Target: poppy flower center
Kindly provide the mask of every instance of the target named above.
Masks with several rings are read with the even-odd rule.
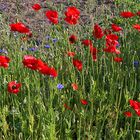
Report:
[[[16,85],[13,85],[12,88],[13,90],[17,88]]]

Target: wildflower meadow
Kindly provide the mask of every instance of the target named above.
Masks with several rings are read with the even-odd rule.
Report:
[[[140,140],[140,47],[140,0],[103,0],[40,0],[10,1],[1,0],[0,3],[0,140]]]

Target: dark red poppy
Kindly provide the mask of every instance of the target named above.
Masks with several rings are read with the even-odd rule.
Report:
[[[123,29],[119,26],[113,23],[111,26],[112,30],[115,32],[123,31],[121,30]]]
[[[140,9],[136,14],[136,15],[140,16]]]
[[[82,65],[83,67],[82,63],[83,62],[77,59],[73,59],[73,64],[80,72],[82,69]]]
[[[88,104],[87,100],[83,99],[80,100],[83,105],[87,105]]]
[[[71,110],[72,110],[65,102],[64,106],[66,109]]]
[[[92,56],[92,59],[95,61],[97,61],[97,52],[98,52],[97,48],[96,48],[91,45],[90,46],[90,52]]]
[[[135,16],[135,14],[129,11],[124,11],[126,12],[121,12],[120,15],[121,17],[126,18],[130,18],[134,16]]]
[[[8,91],[9,92],[15,94],[16,94],[20,91],[21,83],[17,83],[16,81],[12,81],[10,82],[9,82],[7,87]]]
[[[74,35],[72,35],[69,37],[69,41],[71,44],[76,43],[77,39],[78,38]]]
[[[52,23],[57,24],[58,24],[58,12],[53,10],[50,10],[46,11],[46,16]]]
[[[23,23],[19,22],[18,23],[12,24],[10,24],[11,31],[16,31],[20,33],[28,34],[31,33],[31,32],[28,27],[26,27]]]
[[[133,25],[133,27],[134,28],[140,32],[140,24],[137,24]]]
[[[9,58],[6,56],[0,56],[0,66],[5,67],[3,68],[7,68],[9,66],[10,58]]]
[[[40,10],[41,8],[40,4],[37,3],[33,5],[32,8],[36,11]]]
[[[124,115],[127,117],[132,117],[132,113],[128,111],[123,113],[125,114]]]
[[[75,52],[69,52],[71,51],[67,52],[67,54],[68,56],[73,57],[75,56]]]
[[[97,24],[94,25],[93,36],[97,39],[101,39],[102,38],[104,34],[102,28]]]
[[[29,68],[33,70],[37,70],[38,69],[38,65],[36,64],[38,64],[38,60],[34,57],[29,55],[25,55],[22,62],[23,62],[24,66]]]
[[[87,39],[85,40],[83,40],[82,43],[83,45],[88,46],[92,45],[92,41]]]
[[[104,32],[105,35],[111,34],[112,33],[111,29],[105,29]]]
[[[119,57],[115,57],[114,60],[115,62],[119,62],[118,63],[123,61],[123,59]]]
[[[80,11],[75,7],[68,7],[65,13],[65,17],[66,16],[64,20],[68,23],[72,25],[78,24],[77,23],[80,16]]]

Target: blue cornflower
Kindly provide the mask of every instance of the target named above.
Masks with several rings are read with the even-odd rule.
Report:
[[[38,49],[34,47],[32,48],[27,49],[30,51],[36,51]]]
[[[46,44],[48,45],[43,46],[46,48],[50,48],[50,45]]]
[[[120,46],[119,42],[116,46],[118,49]]]
[[[61,84],[58,84],[57,87],[59,90],[63,89],[65,87]]]
[[[47,40],[51,38],[50,37],[48,34],[46,37]]]
[[[53,38],[55,39],[52,39],[53,43],[55,43],[59,40],[57,38]]]
[[[0,50],[0,53],[3,53],[4,51],[5,50]]]
[[[139,61],[134,61],[134,63],[133,61],[134,67],[138,67],[139,65]]]

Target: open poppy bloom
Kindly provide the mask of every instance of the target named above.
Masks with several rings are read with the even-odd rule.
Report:
[[[3,68],[7,68],[9,66],[10,58],[9,58],[6,56],[0,56],[0,66],[5,67]]]
[[[41,60],[39,58],[37,64],[37,69],[40,73],[45,75],[49,75],[53,77],[57,77],[57,75],[58,75],[56,70],[54,69],[56,68],[50,67],[45,63]]]
[[[20,91],[21,83],[17,83],[16,81],[12,81],[8,83],[8,92],[15,94],[16,94]]]
[[[135,14],[129,11],[123,11],[125,12],[121,12],[120,15],[121,17],[126,18],[130,18],[134,16],[135,16]]]
[[[81,61],[77,59],[73,59],[73,64],[80,72],[82,69],[82,61]]]
[[[121,52],[115,47],[120,43],[118,43],[117,39],[118,41],[118,36],[114,34],[109,34],[107,35],[106,36],[106,48],[103,49],[103,51],[110,53],[120,54]]]
[[[92,41],[87,39],[85,40],[83,40],[82,43],[83,45],[88,46],[92,45]]]
[[[29,68],[33,70],[37,70],[38,66],[37,67],[38,61],[35,57],[29,55],[25,55],[22,62],[24,65],[24,66]]]
[[[37,11],[41,9],[41,8],[40,4],[36,3],[38,4],[35,4],[31,7],[36,11]]]
[[[87,100],[83,99],[80,100],[83,105],[87,105],[88,104]]]
[[[58,12],[53,10],[50,10],[46,11],[46,16],[52,23],[57,24],[58,24]]]
[[[138,116],[140,116],[140,102],[133,100],[130,99],[129,101],[130,105],[135,111]]]
[[[78,90],[78,85],[76,83],[72,83],[71,85],[74,91]]]
[[[114,32],[118,32],[122,30],[123,29],[119,26],[113,23],[111,26],[111,27]]]
[[[68,23],[72,25],[78,24],[77,23],[80,16],[80,11],[75,7],[68,7],[65,13],[65,17],[66,16],[64,20]]]
[[[75,35],[71,35],[69,38],[69,42],[72,44],[76,42],[77,41],[77,37]]]
[[[20,33],[27,34],[31,34],[31,32],[28,27],[26,27],[23,23],[19,22],[18,23],[10,24],[11,31],[16,31]]]
[[[97,24],[94,25],[93,36],[97,39],[101,39],[102,38],[104,34],[102,28]]]
[[[127,117],[132,117],[132,113],[128,111],[123,113],[125,114],[124,115]]]
[[[137,24],[133,25],[133,27],[134,28],[140,32],[140,24]]]
[[[123,59],[119,57],[115,57],[114,60],[115,62],[119,62],[118,63],[123,61]]]
[[[75,56],[75,52],[72,52],[68,51],[67,54],[69,57],[74,57]]]

